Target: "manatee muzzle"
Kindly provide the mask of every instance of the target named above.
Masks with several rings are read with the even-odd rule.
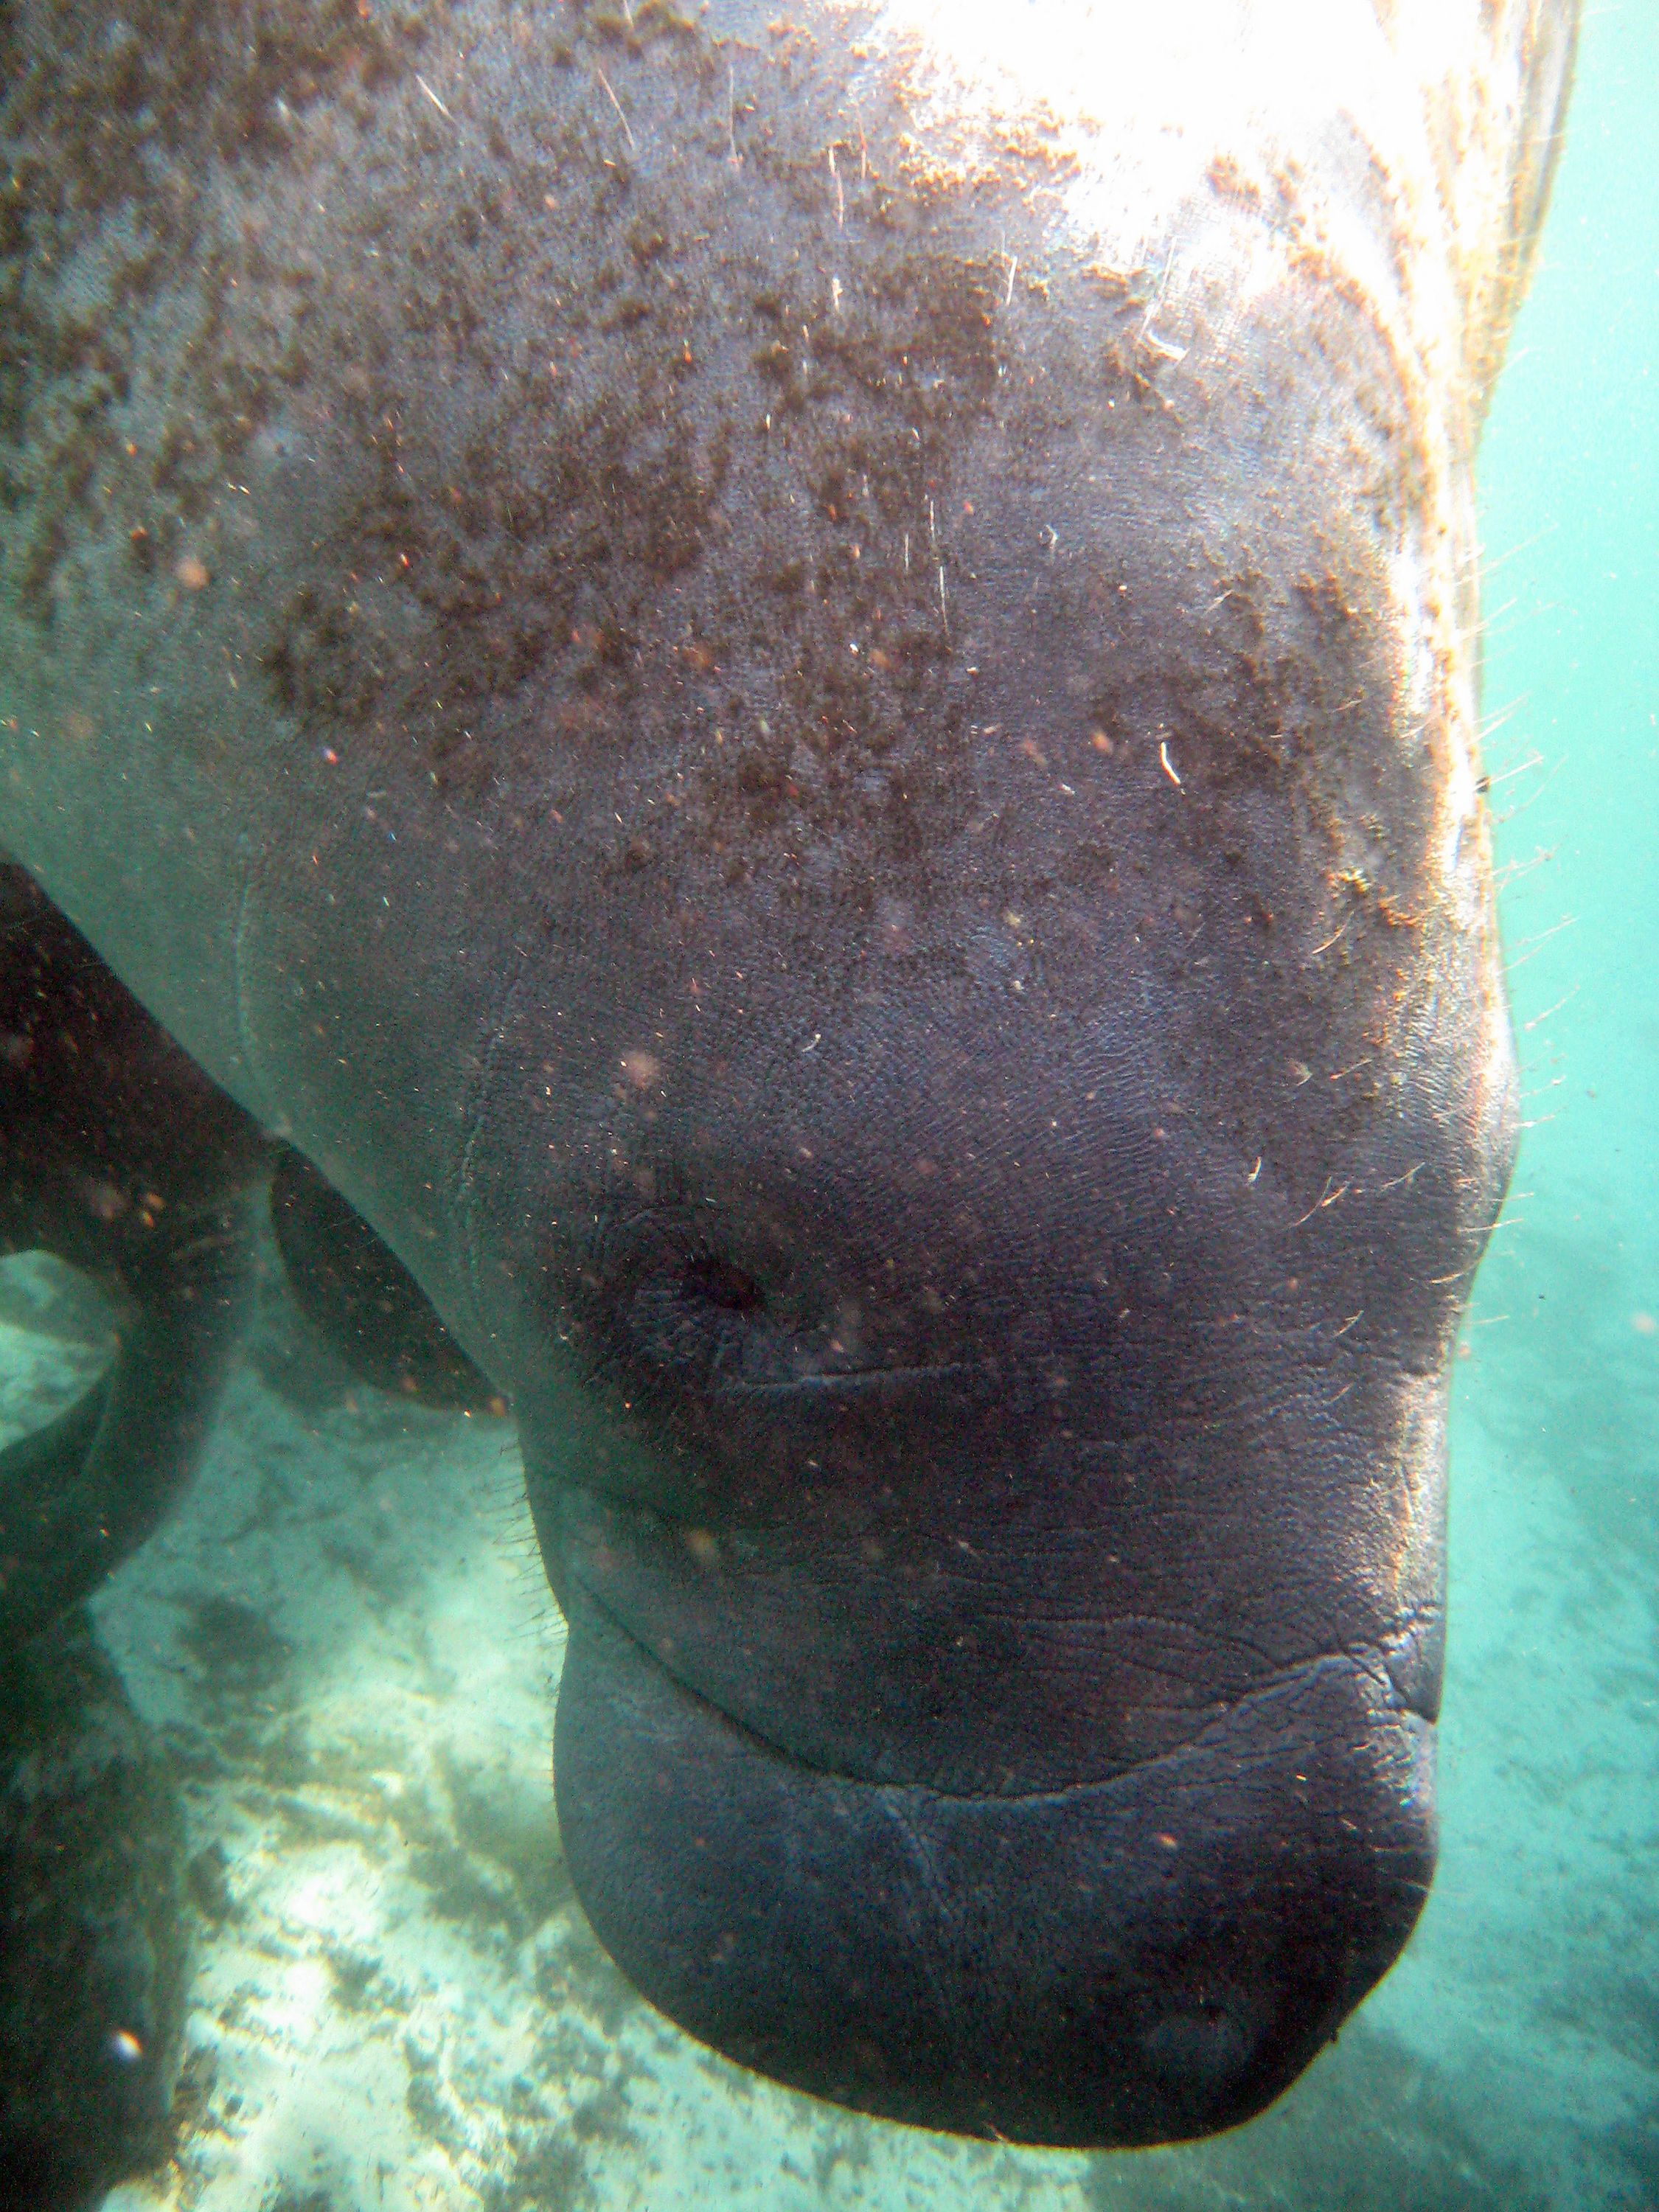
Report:
[[[571,1634],[557,1717],[556,1767],[560,1817],[573,1881],[600,1938],[647,1997],[702,2041],[781,2081],[869,2112],[966,2134],[1069,2148],[1143,2144],[1205,2135],[1248,2119],[1280,2094],[1395,1960],[1422,1908],[1434,1861],[1433,1728],[1402,1700],[1382,1660],[1342,1654],[1304,1662],[1241,1701],[1184,1747],[1106,1779],[1030,1795],[964,1796],[818,1771],[736,1723],[678,1681],[577,1586],[569,1587]]]

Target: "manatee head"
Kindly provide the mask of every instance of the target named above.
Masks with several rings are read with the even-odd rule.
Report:
[[[542,1552],[570,1625],[555,1759],[568,1865],[601,1939],[663,2011],[732,2057],[848,2105],[943,2128],[1054,2144],[1142,2143],[1245,2119],[1286,2084],[1399,1953],[1431,1876],[1448,1354],[1510,1163],[1515,1116],[1479,772],[1474,441],[1541,201],[1571,34],[1569,8],[972,5],[458,5],[389,15],[264,92],[222,40],[191,49],[168,123],[222,252],[174,243],[107,481],[144,478],[81,563],[103,581],[56,707],[76,741],[8,755],[29,791],[27,858],[176,1034],[369,1218],[518,1415]],[[212,563],[147,568],[175,482],[210,518]],[[177,780],[191,801],[185,837],[123,830]],[[96,173],[167,216],[171,184],[96,150]]]
[[[699,2037],[777,2078],[875,2113],[1051,2144],[1137,2143],[1226,2127],[1273,2099],[1393,1961],[1419,1915],[1433,1867],[1448,1355],[1511,1158],[1515,1110],[1474,750],[1471,392],[1449,301],[1406,264],[1383,138],[1279,112],[1167,151],[1157,82],[1101,94],[1121,131],[1004,67],[902,42],[866,51],[821,23],[818,44],[606,70],[630,131],[635,317],[595,325],[544,404],[584,434],[568,491],[609,515],[516,790],[539,873],[466,1160],[471,1291],[517,1399],[541,1544],[571,1632],[557,1725],[557,1796],[572,1875],[600,1936],[646,1995]],[[579,228],[612,186],[571,155],[553,195]],[[641,400],[642,331],[669,365]]]
[[[756,834],[766,860],[734,883],[708,825],[708,869],[621,907],[651,980],[641,1008],[616,947],[569,997],[523,999],[518,1019],[586,1028],[546,1111],[523,1114],[536,1228],[514,1263],[533,1340],[557,1351],[518,1396],[542,1547],[572,1629],[557,1722],[559,1806],[573,1876],[602,1939],[649,1996],[724,2051],[838,2100],[927,2124],[1049,2142],[1132,2142],[1200,2132],[1244,2118],[1278,2092],[1394,1959],[1420,1910],[1434,1862],[1433,1739],[1442,1662],[1446,1374],[1455,1325],[1511,1157],[1511,1074],[1488,944],[1436,872],[1435,777],[1379,789],[1402,712],[1391,609],[1350,574],[1330,632],[1287,578],[1258,572],[1262,644],[1243,653],[1206,616],[1214,572],[1182,551],[1139,568],[1127,609],[1048,578],[968,636],[981,670],[957,761],[975,797],[952,836],[904,836],[911,768],[902,761],[849,887],[793,890],[785,812]],[[1323,793],[1318,746],[1354,693],[1341,768],[1364,792],[1352,817]]]
[[[0,410],[0,826],[11,849],[177,1041],[368,1218],[519,1419],[541,1548],[570,1626],[555,1758],[568,1862],[599,1936],[664,2012],[736,2059],[853,2106],[964,2132],[1060,2144],[1143,2143],[1245,2119],[1287,2083],[1399,1953],[1431,1876],[1448,1355],[1510,1162],[1516,1119],[1479,769],[1474,443],[1542,207],[1577,17],[1570,0],[1171,0],[1142,9],[1063,0],[428,1],[358,9],[290,0],[247,43],[197,4],[149,38],[94,5],[9,10],[7,255],[29,359]],[[404,1291],[337,1271],[325,1303],[368,1350]]]

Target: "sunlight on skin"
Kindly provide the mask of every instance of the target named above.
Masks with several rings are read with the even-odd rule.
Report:
[[[988,0],[889,0],[865,39],[873,85],[889,57],[901,57],[919,150],[957,170],[992,162],[1011,131],[1038,131],[1053,159],[1054,227],[1098,253],[1102,267],[1123,271],[1164,265],[1172,234],[1182,235],[1182,256],[1164,270],[1168,298],[1210,257],[1190,218],[1219,161],[1234,171],[1239,196],[1290,192],[1299,244],[1315,243],[1374,301],[1395,302],[1423,370],[1453,385],[1443,352],[1463,339],[1460,294],[1477,309],[1466,345],[1471,364],[1484,362],[1494,312],[1513,272],[1491,243],[1508,228],[1517,163],[1513,121],[1521,106],[1524,41],[1510,26],[1537,14],[1538,0],[1502,0],[1500,24],[1480,0],[1390,0],[1376,7],[1312,0],[1173,0],[1154,10],[1044,0],[1016,8]],[[1351,132],[1382,162],[1402,252],[1390,254],[1370,209],[1345,205],[1303,166],[1278,157]],[[1283,277],[1286,238],[1261,236],[1241,265],[1236,238],[1218,228],[1229,285],[1243,307]],[[1535,165],[1540,149],[1523,143],[1517,159],[1523,170]]]
[[[1479,300],[1468,272],[1495,260],[1489,241],[1510,222],[1516,156],[1507,138],[1520,90],[1490,99],[1493,49],[1518,70],[1521,43],[1482,25],[1480,0],[1396,0],[1390,7],[1332,6],[1329,0],[1176,0],[1153,11],[1043,0],[1015,8],[991,0],[890,0],[867,38],[872,79],[899,56],[920,157],[960,178],[992,166],[1013,137],[1026,137],[1047,153],[1052,181],[1030,193],[1048,209],[1052,240],[1093,254],[1103,276],[1134,279],[1155,294],[1146,325],[1179,372],[1183,338],[1214,313],[1218,293],[1241,320],[1308,270],[1366,300],[1411,392],[1425,464],[1425,512],[1437,526],[1401,548],[1393,567],[1401,635],[1411,659],[1413,712],[1426,720],[1446,668],[1445,631],[1475,621],[1473,504],[1467,475],[1481,404],[1465,405],[1469,365],[1487,363],[1492,345],[1487,319],[1503,299]],[[1437,842],[1447,895],[1467,910],[1485,895],[1475,700],[1467,683],[1442,703],[1449,755]],[[1288,153],[1328,140],[1355,142],[1360,158],[1311,170]],[[1368,202],[1386,173],[1394,235]],[[1468,118],[1492,115],[1482,144]]]
[[[1376,6],[1306,0],[1172,0],[1155,10],[1054,0],[889,0],[867,38],[872,78],[899,64],[919,161],[956,182],[1007,169],[1011,145],[1038,149],[1047,173],[1027,194],[1050,246],[1091,256],[1104,279],[1127,282],[1149,305],[1142,333],[1167,359],[1160,386],[1175,404],[1205,404],[1204,377],[1232,356],[1230,334],[1249,319],[1292,322],[1309,280],[1362,301],[1393,356],[1414,423],[1422,498],[1389,562],[1404,672],[1402,739],[1437,724],[1442,748],[1432,845],[1441,901],[1467,932],[1479,929],[1492,866],[1479,742],[1478,659],[1457,644],[1480,623],[1473,460],[1487,389],[1500,362],[1516,261],[1496,249],[1547,167],[1547,149],[1516,124],[1528,42],[1516,25],[1536,18],[1536,0],[1377,0]],[[1509,1080],[1508,1030],[1495,940],[1486,963],[1487,1035],[1480,1110],[1495,1111]],[[1310,161],[1309,149],[1328,146],[1335,158]]]

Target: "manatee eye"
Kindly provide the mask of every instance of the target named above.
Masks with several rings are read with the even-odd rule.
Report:
[[[723,1312],[744,1314],[763,1308],[765,1302],[760,1288],[750,1276],[719,1254],[704,1252],[695,1255],[688,1262],[682,1279],[682,1295],[688,1303],[705,1305]]]

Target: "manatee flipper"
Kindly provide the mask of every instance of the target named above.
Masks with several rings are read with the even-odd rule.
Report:
[[[181,2039],[188,1960],[181,1892],[184,1826],[171,1772],[151,1730],[132,1707],[82,1608],[75,1607],[26,1648],[0,1658],[0,2201],[9,2212],[82,2212],[118,2181],[156,2164],[169,2150],[171,2098]]]
[[[296,1151],[283,1149],[272,1177],[271,1221],[294,1298],[312,1325],[356,1374],[375,1387],[438,1408],[480,1411],[500,1405],[492,1384],[467,1357],[402,1263],[340,1194]]]
[[[201,1073],[19,868],[0,861],[0,1253],[45,1249],[99,1281],[118,1303],[117,1349],[107,1373],[62,1417],[0,1452],[0,1651],[14,1649],[96,1586],[152,1532],[195,1468],[244,1314],[254,1253],[252,1204],[270,1149],[252,1121]]]
[[[56,1420],[0,1451],[0,1649],[11,1648],[38,1632],[64,1607],[91,1595],[112,1570],[147,1540],[181,1491],[199,1457],[246,1309],[252,1229],[245,1206],[235,1218],[228,1207],[190,1248],[154,1255],[118,1327],[117,1349],[108,1370]]]

